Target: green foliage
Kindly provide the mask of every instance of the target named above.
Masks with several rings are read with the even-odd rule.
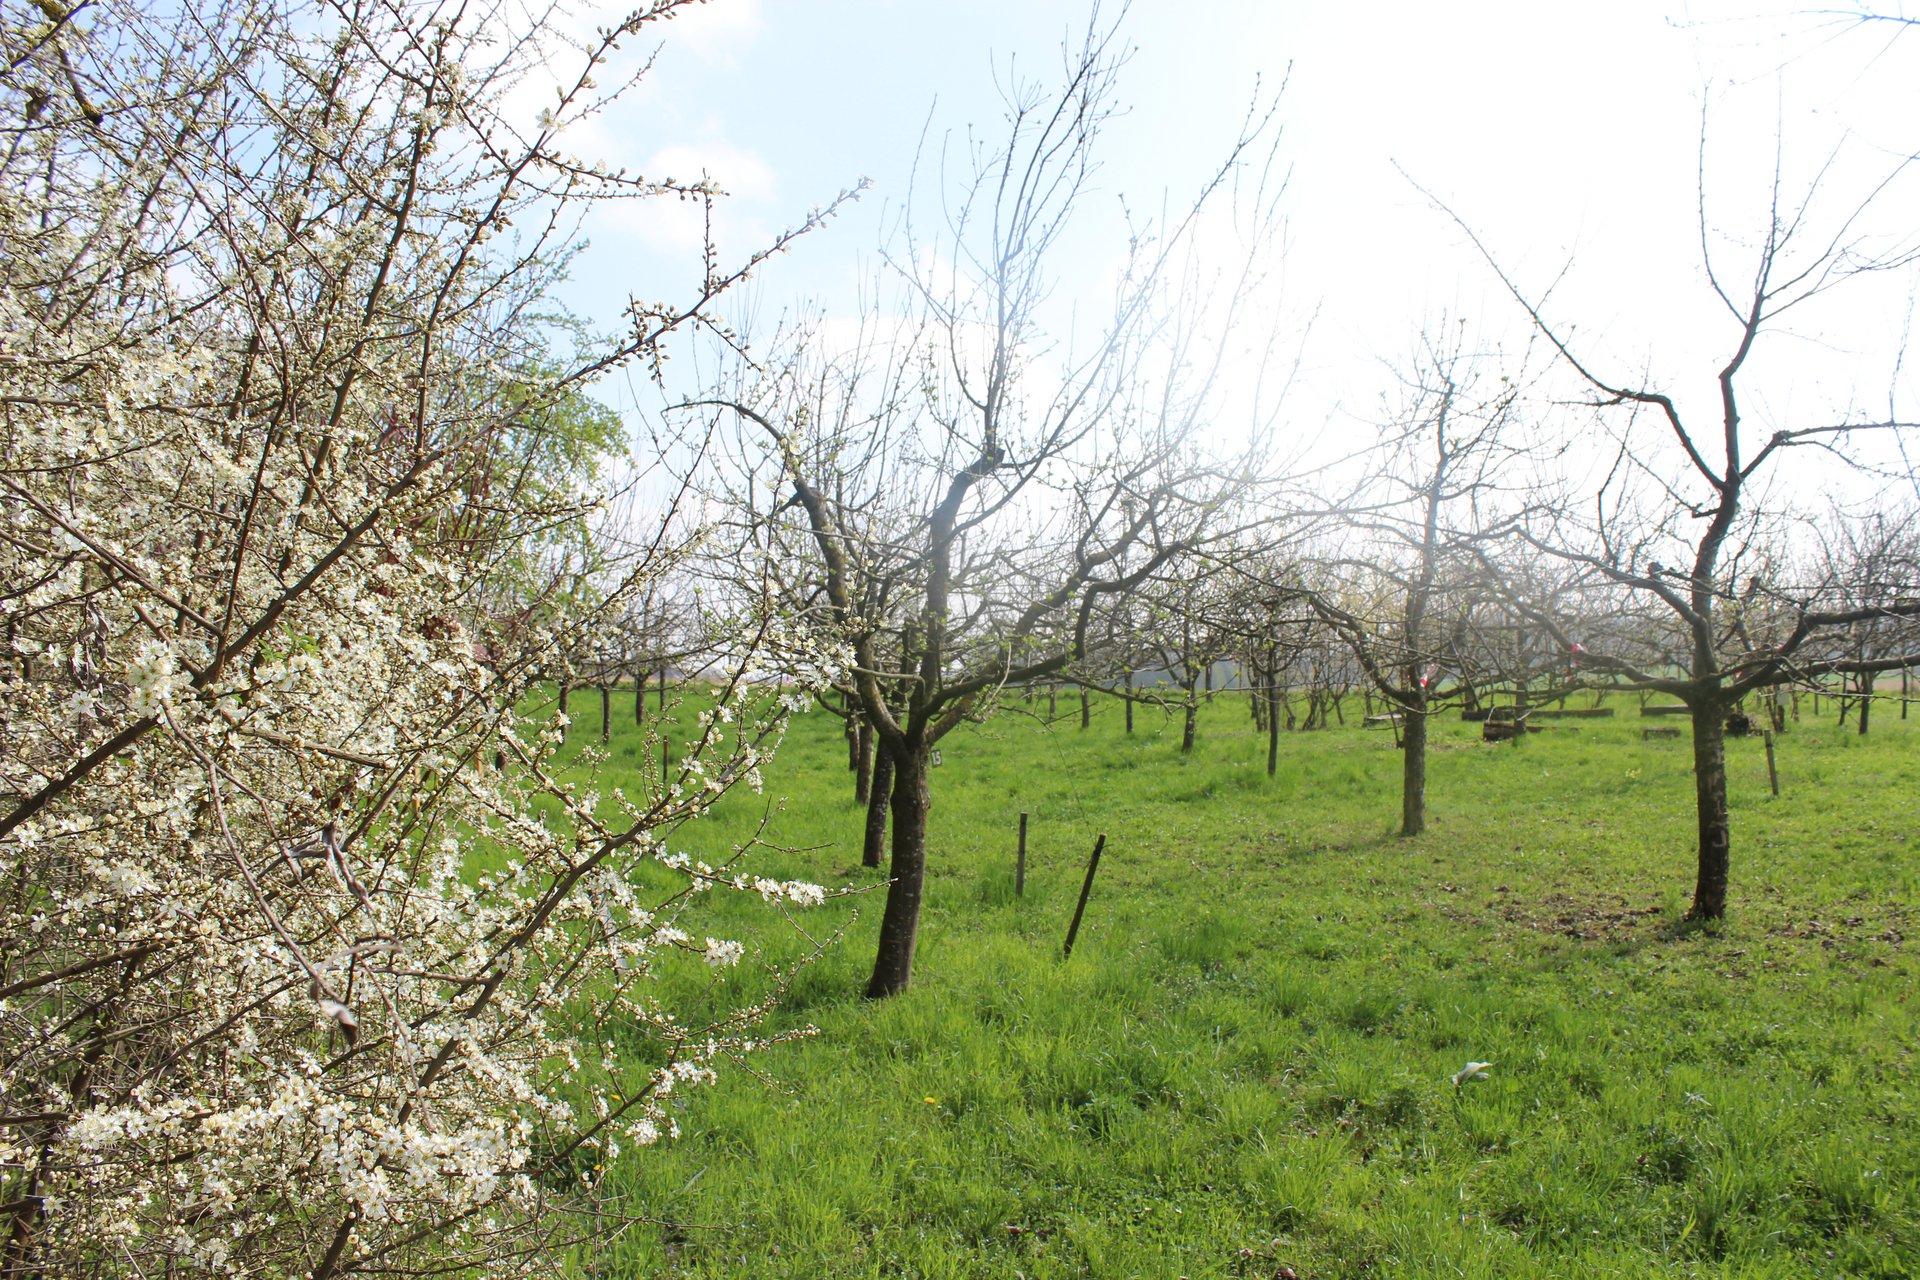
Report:
[[[492,461],[493,481],[519,490],[535,500],[563,506],[573,501],[577,489],[603,476],[608,462],[625,454],[628,445],[620,415],[574,386],[557,386],[558,365],[551,357],[538,356],[520,376],[510,379],[501,390],[504,423]]]
[[[616,1161],[602,1187],[653,1220],[576,1266],[580,1277],[870,1277],[1299,1276],[1909,1276],[1920,1268],[1920,1087],[1915,1070],[1915,857],[1920,764],[1907,724],[1884,712],[1867,741],[1807,724],[1779,740],[1784,795],[1770,798],[1759,740],[1729,742],[1736,892],[1724,925],[1700,930],[1680,921],[1692,870],[1691,780],[1685,743],[1641,742],[1638,717],[1551,728],[1518,746],[1481,746],[1475,725],[1436,723],[1428,834],[1396,839],[1398,759],[1388,734],[1354,729],[1287,735],[1276,780],[1237,698],[1210,706],[1195,754],[1180,757],[1178,722],[1125,737],[1115,705],[1087,733],[1010,716],[946,741],[932,820],[928,911],[913,990],[878,1004],[858,999],[878,920],[878,896],[840,901],[860,913],[844,942],[797,978],[782,1017],[822,1033],[763,1058],[777,1085],[735,1079],[692,1102],[684,1140]],[[794,850],[753,853],[756,873],[857,882],[859,818],[836,720],[801,716],[766,790],[786,797],[770,829]],[[744,795],[675,838],[711,856],[752,835],[766,800]],[[1095,833],[1109,844],[1072,961],[1058,952]],[[609,783],[658,749],[616,721]],[[1031,814],[1027,894],[1012,896],[1013,839],[1019,811]],[[1471,1059],[1495,1064],[1457,1090],[1450,1076]],[[712,933],[752,905],[714,901]],[[770,983],[744,963],[728,981]]]
[[[615,463],[627,454],[626,428],[617,411],[595,400],[577,385],[557,382],[559,367],[551,355],[536,352],[521,369],[497,387],[494,424],[477,440],[469,507],[455,531],[460,539],[494,560],[498,588],[517,606],[544,599],[541,619],[562,604],[595,604],[605,584],[595,579],[609,556],[593,539],[594,493],[609,488],[605,482]],[[508,545],[496,545],[495,514],[508,509],[544,513],[545,522]]]

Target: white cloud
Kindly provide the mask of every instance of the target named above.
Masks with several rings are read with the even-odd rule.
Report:
[[[661,181],[671,178],[683,182],[709,178],[736,200],[763,200],[773,198],[776,186],[774,170],[764,158],[750,150],[719,141],[696,144],[666,146],[654,152],[641,171],[651,180]]]
[[[614,202],[597,211],[589,226],[598,235],[632,236],[656,252],[684,257],[700,253],[710,230],[725,259],[740,257],[761,247],[773,237],[774,221],[764,210],[778,187],[771,165],[751,151],[721,142],[707,144],[667,146],[656,151],[637,168],[647,180],[691,184],[707,178],[727,194],[713,202],[709,229],[707,204],[700,200],[668,197]]]
[[[676,11],[668,31],[656,28],[656,32],[669,38],[673,46],[684,50],[707,63],[731,69],[738,67],[742,50],[751,45],[766,25],[760,0],[727,0],[726,3],[700,4]]]

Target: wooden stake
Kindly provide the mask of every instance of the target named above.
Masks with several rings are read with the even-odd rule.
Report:
[[[1091,890],[1105,842],[1105,834],[1101,833],[1097,839],[1091,855],[1081,893],[1063,948],[1063,960],[1070,956]]]
[[[1022,812],[1019,816],[1015,890],[1016,898],[1023,897],[1027,847],[1028,813]]]
[[[1772,794],[1777,797],[1780,793],[1775,756],[1774,736],[1772,728],[1764,730],[1763,737],[1769,778]]]

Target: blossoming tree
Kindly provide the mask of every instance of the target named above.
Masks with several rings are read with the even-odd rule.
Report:
[[[611,1218],[586,1173],[616,1147],[670,1135],[669,1097],[756,1042],[756,1006],[705,1022],[680,1018],[646,981],[663,966],[736,963],[741,943],[693,935],[678,911],[703,889],[742,889],[788,908],[818,902],[820,889],[702,864],[668,847],[673,830],[737,781],[753,781],[790,705],[748,695],[751,662],[806,639],[763,616],[738,626],[715,705],[676,752],[680,772],[643,795],[601,794],[556,772],[557,727],[534,728],[515,712],[525,692],[622,600],[659,584],[691,539],[645,541],[587,607],[553,602],[507,644],[488,644],[502,566],[527,581],[540,534],[592,505],[573,474],[502,485],[501,444],[615,362],[642,358],[739,276],[714,268],[684,303],[634,305],[618,341],[558,358],[534,318],[580,199],[714,194],[582,165],[558,149],[559,130],[607,101],[593,85],[619,44],[682,6],[658,0],[578,46],[539,29],[502,39],[482,15],[418,5],[185,3],[158,15],[135,3],[43,3],[0,11],[0,645],[0,1275],[359,1275],[477,1267],[505,1275]],[[518,119],[510,93],[574,59],[538,118]],[[832,654],[779,652],[780,668],[832,678]],[[615,1035],[652,1041],[643,1066],[607,1047]]]

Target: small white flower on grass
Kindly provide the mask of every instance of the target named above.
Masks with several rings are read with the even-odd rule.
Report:
[[[1462,1087],[1467,1081],[1478,1078],[1486,1078],[1487,1070],[1495,1064],[1491,1062],[1468,1061],[1465,1066],[1451,1077],[1455,1089]]]
[[[743,953],[743,946],[739,941],[723,940],[707,937],[704,958],[709,965],[716,967],[729,967],[738,963]]]

